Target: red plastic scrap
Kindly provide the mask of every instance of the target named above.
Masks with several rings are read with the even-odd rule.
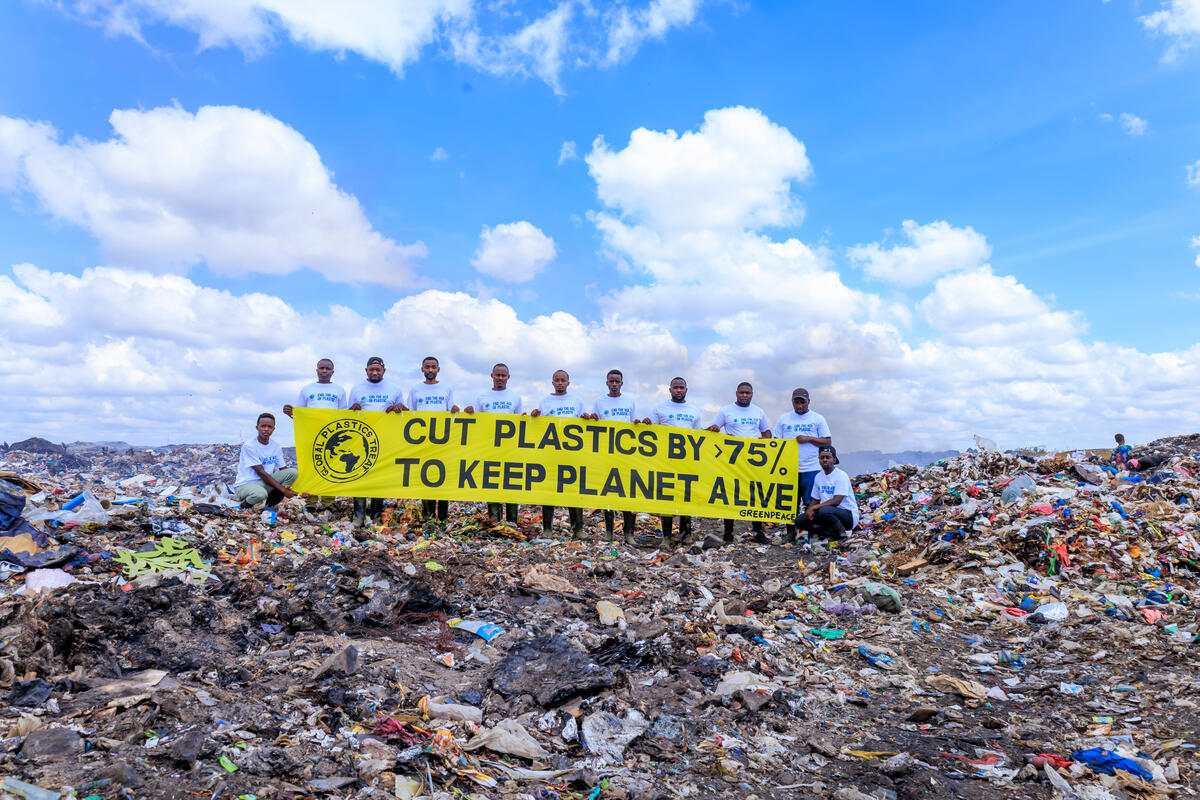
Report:
[[[372,731],[372,735],[376,736],[380,736],[386,739],[397,738],[401,740],[405,746],[412,746],[417,743],[415,738],[404,723],[389,717],[380,724]]]
[[[1041,767],[1047,764],[1058,769],[1068,769],[1073,765],[1073,761],[1057,754],[1039,753],[1034,758],[1032,762],[1035,767]]]

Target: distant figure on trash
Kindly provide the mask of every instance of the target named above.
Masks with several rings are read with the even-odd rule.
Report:
[[[274,508],[282,499],[298,496],[290,487],[298,476],[297,468],[287,467],[281,445],[271,439],[277,421],[271,413],[265,412],[259,415],[256,424],[256,436],[248,439],[242,444],[234,490],[243,507],[249,508],[265,501],[267,509]]]
[[[1114,438],[1117,446],[1112,452],[1111,459],[1114,465],[1119,469],[1125,469],[1132,455],[1132,447],[1126,444],[1125,438],[1122,433],[1117,433]]]

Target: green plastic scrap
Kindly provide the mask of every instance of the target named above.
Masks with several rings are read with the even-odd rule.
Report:
[[[218,760],[218,762],[222,768],[231,773],[238,770],[238,766],[230,760],[227,756],[221,755]]]
[[[159,538],[155,550],[138,552],[120,549],[116,550],[112,558],[120,565],[127,578],[132,579],[151,573],[160,573],[172,570],[186,570],[191,571],[196,582],[203,582],[208,575],[209,565],[202,560],[198,552],[185,541],[170,537]]]
[[[846,632],[842,630],[825,628],[810,629],[811,634],[827,640],[836,640],[845,636]]]

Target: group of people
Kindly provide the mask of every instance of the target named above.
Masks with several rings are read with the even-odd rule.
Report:
[[[521,414],[660,425],[718,432],[738,437],[795,439],[799,444],[798,490],[803,506],[794,524],[788,524],[782,542],[794,542],[799,530],[828,538],[839,538],[858,525],[859,513],[849,477],[840,467],[826,418],[811,409],[809,392],[802,387],[792,390],[792,407],[771,424],[762,408],[754,404],[752,384],[744,381],[736,386],[734,402],[720,409],[707,427],[703,425],[700,408],[687,401],[688,384],[681,376],[670,380],[669,397],[646,412],[633,397],[622,393],[623,375],[618,368],[608,371],[605,381],[607,392],[588,406],[570,388],[570,377],[565,370],[556,370],[551,377],[551,391],[526,412],[520,395],[508,388],[510,370],[501,362],[491,369],[492,386],[460,407],[452,389],[438,380],[441,365],[435,356],[425,356],[420,365],[423,380],[406,389],[386,378],[386,365],[380,356],[368,358],[364,378],[348,391],[333,382],[334,363],[324,357],[316,365],[317,380],[301,388],[295,405],[283,405],[283,413],[291,417],[296,407],[385,412],[429,412]],[[298,472],[285,464],[281,446],[271,440],[276,418],[265,411],[256,421],[256,436],[243,443],[234,490],[245,507],[265,502],[269,507],[296,494],[290,487]],[[679,516],[678,539],[674,535],[674,517],[664,516],[661,520],[664,545],[690,544],[695,540],[691,517]],[[383,507],[382,499],[354,498],[353,522],[356,528],[381,519]],[[517,504],[488,503],[488,516],[494,520],[517,521]],[[448,519],[448,501],[424,500],[421,507],[426,518]],[[567,508],[573,536],[586,539],[582,508]],[[634,545],[635,514],[626,510],[623,514],[623,541]],[[609,509],[603,513],[608,540],[614,539],[615,513]],[[543,506],[542,525],[550,533],[555,507]],[[760,522],[752,522],[753,540],[769,544]],[[733,541],[734,520],[724,520],[725,541]]]

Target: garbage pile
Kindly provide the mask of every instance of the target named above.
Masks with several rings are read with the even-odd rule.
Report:
[[[383,525],[353,536],[348,501],[288,500],[273,514],[238,508],[228,490],[237,448],[220,445],[149,451],[5,450],[0,458],[0,797],[483,798],[831,797],[852,800],[918,797],[1163,798],[1195,794],[1199,689],[1196,653],[1200,435],[1155,442],[1139,450],[1160,460],[1133,473],[1111,466],[1105,453],[970,452],[923,468],[899,467],[854,479],[864,525],[842,542],[777,545],[722,542],[720,521],[698,521],[701,539],[684,553],[659,548],[653,519],[639,514],[637,548],[604,540],[601,513],[587,513],[592,540],[572,540],[564,511],[544,538],[539,507],[526,508],[517,526],[493,526],[480,515],[481,504],[454,503],[449,522],[423,521],[413,500],[389,504]]]

